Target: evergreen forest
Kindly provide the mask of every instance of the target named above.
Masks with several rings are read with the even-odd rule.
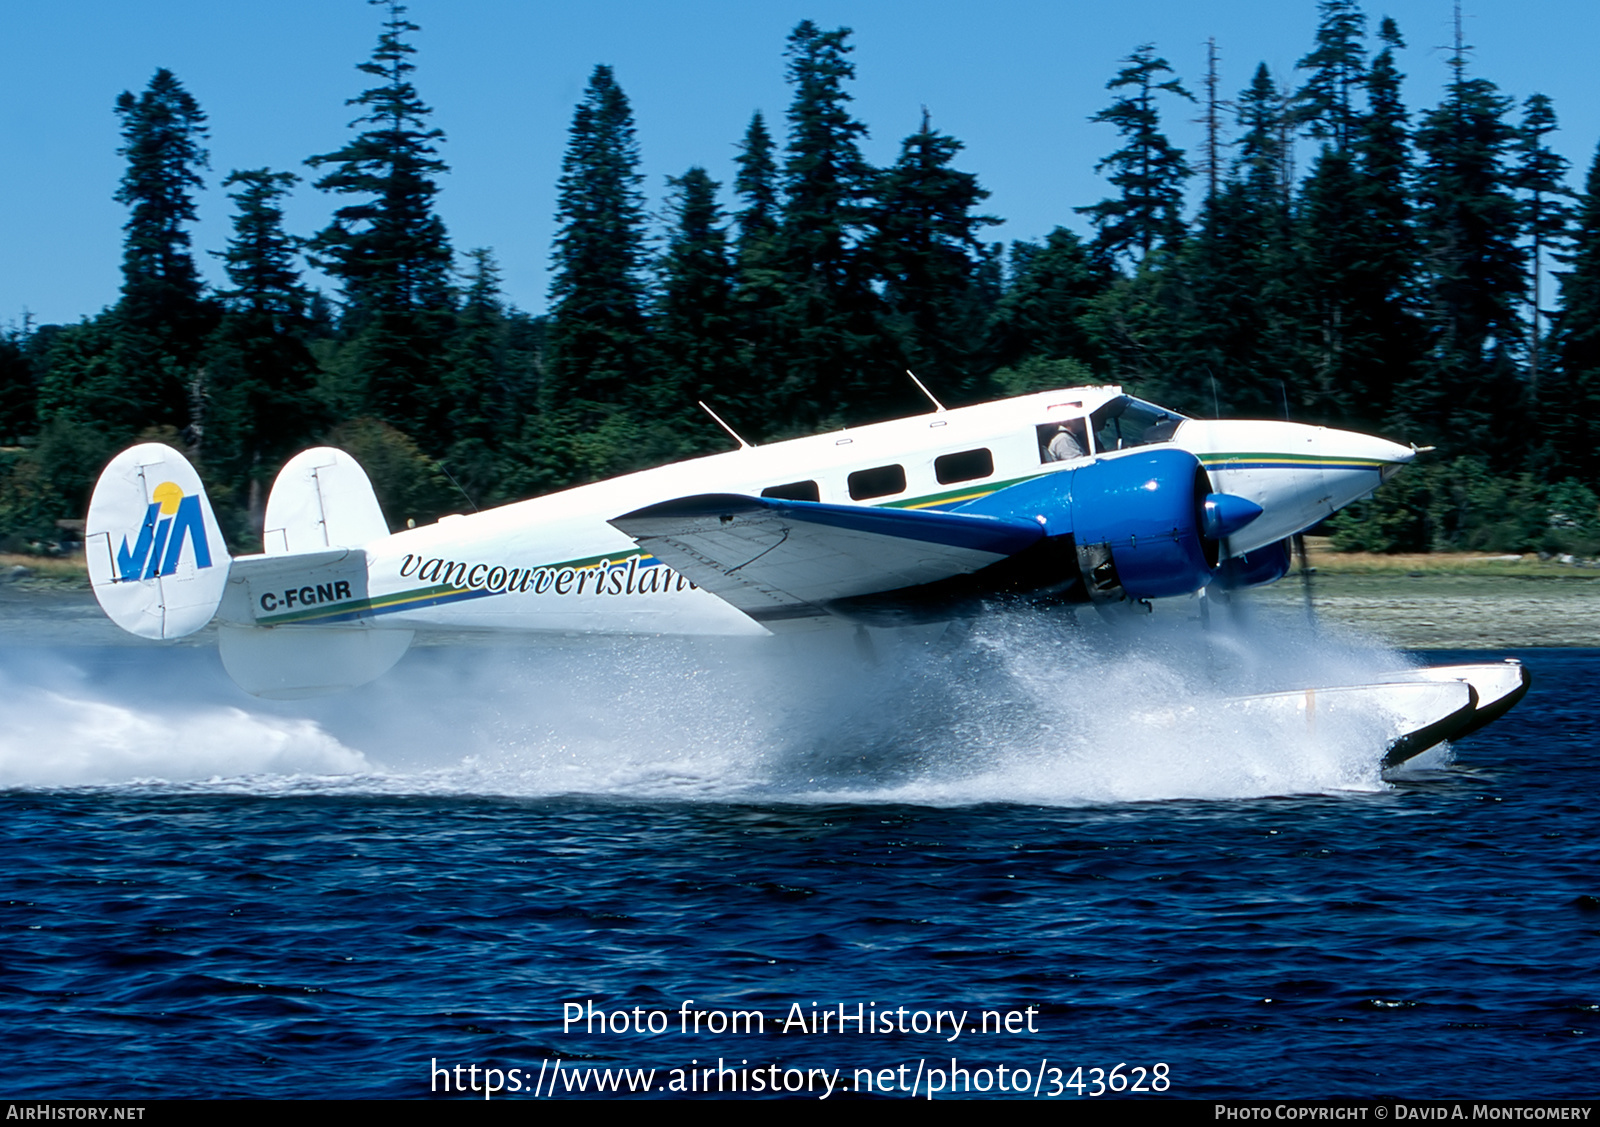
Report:
[[[202,472],[234,550],[257,550],[264,497],[281,462],[308,444],[338,444],[363,462],[396,528],[722,448],[730,442],[696,407],[703,399],[750,440],[763,441],[925,410],[907,368],[950,405],[1056,387],[1105,382],[1196,416],[1296,418],[1437,448],[1367,501],[1331,521],[1337,547],[1388,552],[1462,548],[1595,554],[1600,532],[1600,155],[1580,191],[1550,143],[1557,109],[1537,92],[1519,101],[1475,73],[1458,41],[1439,106],[1403,104],[1404,38],[1392,20],[1370,21],[1355,0],[1320,0],[1317,33],[1290,75],[1259,67],[1243,91],[1220,91],[1216,70],[1186,80],[1148,43],[1107,64],[1106,103],[1092,114],[1107,142],[1096,168],[1106,188],[1040,242],[987,242],[986,190],[927,112],[887,168],[863,159],[865,124],[852,116],[852,32],[800,22],[782,49],[791,98],[782,122],[753,114],[727,169],[687,168],[647,201],[632,110],[618,73],[597,65],[573,114],[563,161],[548,313],[532,316],[505,301],[492,248],[454,248],[437,208],[446,141],[418,87],[417,29],[397,0],[375,0],[380,23],[346,143],[294,170],[234,169],[221,179],[234,208],[225,247],[194,248],[195,194],[209,174],[205,110],[168,69],[114,100],[125,170],[114,197],[127,208],[119,300],[76,324],[12,326],[0,334],[0,549],[55,552],[74,540],[101,465],[137,439],[180,446]],[[286,231],[283,202],[304,191],[330,193],[333,219],[322,231]],[[1199,113],[1206,129],[1198,152],[1174,147],[1163,124]],[[227,285],[206,286],[195,263],[204,252],[220,259]]]

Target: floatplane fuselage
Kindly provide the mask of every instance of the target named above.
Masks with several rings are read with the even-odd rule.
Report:
[[[283,467],[268,499],[261,555],[229,557],[197,474],[179,452],[153,443],[134,447],[113,458],[97,484],[87,522],[86,549],[92,585],[106,613],[124,629],[152,639],[184,636],[217,619],[223,663],[242,688],[263,696],[299,696],[362,685],[392,667],[420,629],[581,633],[758,635],[795,629],[947,618],[973,613],[996,596],[1112,606],[1277,581],[1289,568],[1288,538],[1374,490],[1417,452],[1374,436],[1286,422],[1192,419],[1103,386],[1045,392],[764,445],[741,447],[391,534],[364,472],[348,454],[327,447],[302,452]]]

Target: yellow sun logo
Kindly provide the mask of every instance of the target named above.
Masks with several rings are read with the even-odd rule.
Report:
[[[159,504],[163,515],[169,516],[175,513],[184,495],[182,489],[175,483],[169,481],[162,483],[155,488],[152,494],[152,501]]]

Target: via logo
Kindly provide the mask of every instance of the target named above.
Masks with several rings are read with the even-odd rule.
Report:
[[[122,582],[156,578],[176,572],[185,540],[192,537],[196,568],[209,568],[212,564],[203,518],[199,494],[185,495],[177,484],[167,481],[155,488],[135,545],[130,552],[125,536],[118,555],[118,580]]]

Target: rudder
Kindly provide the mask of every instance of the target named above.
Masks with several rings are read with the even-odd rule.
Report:
[[[365,471],[350,454],[329,446],[303,450],[282,467],[275,481],[266,506],[263,539],[265,554],[276,555],[322,550],[335,547],[357,548],[389,534],[389,529]]]
[[[126,449],[108,463],[96,483],[86,520],[85,551],[91,585],[103,610],[118,626],[136,635],[157,640],[186,636],[204,627],[214,615],[227,583],[231,559],[198,473],[181,453],[162,444],[148,443]]]

